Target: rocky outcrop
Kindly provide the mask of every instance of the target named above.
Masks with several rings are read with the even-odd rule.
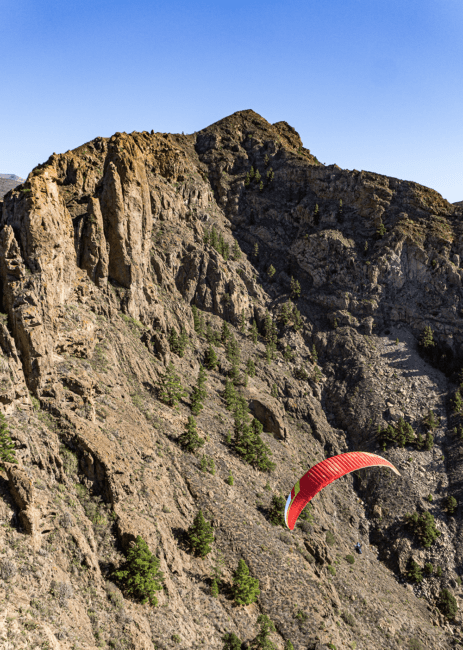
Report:
[[[52,157],[4,197],[0,230],[1,321],[0,326],[0,400],[19,463],[7,465],[0,482],[0,540],[7,564],[0,566],[0,600],[22,616],[26,606],[37,609],[38,631],[30,624],[0,633],[0,640],[36,646],[42,637],[89,649],[120,638],[122,647],[153,649],[178,640],[186,647],[219,648],[224,632],[233,631],[248,645],[256,635],[258,613],[265,613],[276,623],[275,645],[281,649],[289,639],[295,647],[386,647],[416,639],[428,647],[451,647],[432,625],[448,625],[435,608],[441,588],[450,588],[459,602],[463,596],[457,579],[463,555],[460,514],[451,517],[444,509],[446,497],[462,493],[460,414],[454,404],[458,373],[463,365],[461,295],[463,245],[460,204],[451,205],[430,188],[373,173],[321,165],[287,122],[270,123],[252,111],[241,111],[194,134],[118,133]],[[315,498],[303,526],[286,533],[269,520],[276,496],[285,498],[299,476],[323,457],[355,449],[384,453],[400,468],[401,478],[376,470],[356,473],[327,487]],[[232,365],[224,322],[239,346],[237,389],[264,428],[263,439],[275,469],[264,473],[238,455],[232,434],[235,422],[222,397]],[[140,534],[159,559],[165,587],[157,593],[160,607],[143,608],[113,582],[113,573]],[[183,451],[178,441],[191,413],[191,394],[210,345],[218,357],[218,369],[208,369],[203,408],[197,416],[197,430],[204,443],[199,456]],[[231,587],[238,559],[243,558],[262,587],[258,605],[234,608]],[[214,556],[194,557],[185,535],[199,508],[214,525]],[[430,548],[420,546],[406,522],[407,512],[432,512],[441,535]],[[404,417],[415,431],[407,447],[391,446],[383,452],[380,430]],[[163,404],[161,387],[171,362],[184,389],[177,406]],[[431,562],[444,570],[405,590],[402,585],[413,559],[422,567]],[[430,407],[439,418],[430,449],[417,448],[418,432],[425,436]],[[224,563],[219,598],[210,597],[210,576],[222,557]],[[391,609],[376,621],[378,592],[388,593]],[[434,346],[419,345],[425,325],[432,328]],[[364,554],[348,560],[358,539]],[[51,609],[61,607],[59,621]]]

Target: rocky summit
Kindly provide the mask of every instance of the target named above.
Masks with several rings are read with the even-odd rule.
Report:
[[[385,175],[322,165],[285,121],[271,124],[250,109],[234,114],[194,134],[116,133],[50,158],[4,196],[0,232],[1,309],[0,536],[0,646],[4,649],[115,650],[274,648],[278,650],[322,650],[447,649],[463,644],[461,604],[463,600],[463,401],[460,391],[463,363],[463,203],[449,204],[433,189]],[[309,467],[330,456],[356,450],[380,454],[394,464],[401,476],[381,467],[359,470],[328,485],[304,509],[293,532],[286,528],[283,513],[289,490]]]

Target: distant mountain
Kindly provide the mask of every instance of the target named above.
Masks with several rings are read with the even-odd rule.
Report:
[[[10,190],[20,184],[24,183],[26,180],[14,174],[8,174],[0,173],[0,200],[3,199],[4,195]]]

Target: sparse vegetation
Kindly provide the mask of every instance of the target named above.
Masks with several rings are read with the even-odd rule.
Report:
[[[429,548],[432,544],[441,534],[437,529],[436,530],[434,517],[430,512],[426,511],[420,515],[418,512],[406,515],[406,521],[409,527],[412,531],[417,539],[424,548]]]
[[[4,467],[4,463],[17,463],[15,456],[15,445],[12,440],[9,432],[8,427],[5,416],[0,411],[0,467]]]

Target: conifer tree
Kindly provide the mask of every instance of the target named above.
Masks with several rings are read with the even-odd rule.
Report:
[[[149,601],[151,605],[157,605],[157,599],[154,592],[162,589],[162,583],[164,579],[164,574],[159,571],[160,560],[151,553],[146,542],[141,536],[137,536],[135,544],[127,551],[126,560],[120,569],[112,573],[113,577],[121,583],[125,591],[129,594],[140,600],[144,604]]]
[[[186,392],[182,386],[180,380],[180,378],[175,371],[175,368],[171,361],[164,375],[160,379],[158,383],[159,395],[162,402],[171,406],[176,406],[181,398],[186,396]]]
[[[224,643],[222,650],[241,650],[242,643],[238,637],[232,632],[227,632],[229,633],[225,633],[221,639]]]
[[[168,339],[170,349],[172,353],[178,354],[179,348],[178,336],[176,330],[173,328],[171,328],[170,333]]]
[[[254,344],[256,344],[258,339],[258,332],[257,325],[255,319],[254,319],[252,324],[251,331],[251,337],[253,341]]]
[[[302,327],[302,319],[300,311],[294,306],[292,317],[293,321],[293,328],[295,332],[299,331]]]
[[[318,356],[317,351],[315,345],[316,344],[313,344],[312,349],[311,356],[312,354],[312,362],[316,364],[318,360]]]
[[[254,169],[252,165],[249,173],[250,178],[253,179],[255,175]]]
[[[269,156],[266,154],[265,153],[264,162],[264,163],[267,168],[269,161]]]
[[[178,353],[177,351],[178,356],[182,358],[184,355],[185,350],[188,342],[188,336],[184,327],[182,325],[181,329],[181,333],[178,339]]]
[[[188,416],[188,420],[185,426],[185,430],[178,439],[178,441],[183,450],[193,454],[201,447],[205,444],[205,441],[198,435],[196,422],[193,416]]]
[[[12,440],[10,436],[6,419],[4,415],[0,411],[0,468],[4,467],[3,463],[16,463],[18,462],[15,456],[15,445]]]
[[[191,409],[193,414],[197,416],[203,408],[203,401],[207,395],[205,388],[207,377],[206,373],[202,365],[200,366],[198,377],[197,384],[194,388],[192,394],[192,398]]]
[[[319,208],[318,204],[316,204],[314,212],[314,225],[317,226],[319,225],[320,221],[320,217]]]
[[[271,264],[268,269],[267,273],[269,278],[272,280],[273,276],[274,276],[276,271],[272,264]]]
[[[253,360],[250,357],[247,362],[247,367],[246,365],[247,373],[250,377],[254,377],[256,373],[255,365]]]
[[[232,589],[235,603],[242,605],[247,605],[256,601],[260,593],[259,584],[259,580],[249,575],[249,569],[244,560],[240,559],[236,570],[233,577],[233,585]]]
[[[271,396],[277,398],[278,396],[278,389],[275,383],[272,384],[271,392]]]
[[[280,314],[279,315],[279,319],[284,323],[282,324],[287,325],[290,320],[293,313],[293,310],[294,306],[291,300],[289,299],[288,301],[281,306]]]
[[[246,175],[244,183],[244,184],[247,188],[250,184],[250,178],[249,171]]]
[[[425,326],[420,343],[424,348],[431,347],[435,345],[435,343],[433,339],[433,331],[431,327],[429,326]]]
[[[254,245],[254,251],[253,253],[255,258],[258,258],[259,252],[259,247],[257,241]]]
[[[270,633],[277,631],[274,624],[266,614],[260,614],[256,622],[260,625],[260,630],[256,637],[251,642],[249,646],[249,650],[276,650],[276,646],[270,641],[269,637]]]
[[[261,176],[259,170],[257,169],[255,173],[255,181],[256,183],[260,183],[261,179]]]
[[[229,330],[228,323],[224,320],[222,324],[221,333],[221,340],[224,345],[226,345],[231,335]]]
[[[208,343],[217,344],[220,342],[220,334],[214,330],[212,328],[210,324],[210,323],[207,324],[206,333],[206,339]]]
[[[187,532],[187,537],[191,547],[197,556],[204,557],[211,551],[210,544],[214,542],[215,540],[212,530],[211,524],[205,520],[200,509],[196,516],[192,525]]]
[[[227,359],[230,363],[235,364],[233,363],[239,364],[240,360],[240,351],[238,343],[234,335],[231,333],[228,339],[225,344],[226,346],[226,353]]]
[[[264,184],[262,180],[261,179],[259,186],[259,190],[262,191],[263,191],[264,187]]]
[[[214,370],[217,368],[218,364],[218,360],[214,348],[211,344],[206,352],[205,359],[205,364],[206,368],[210,370]]]
[[[224,393],[224,397],[227,405],[226,409],[232,412],[236,404],[237,396],[235,388],[233,382],[228,379],[227,378]]]
[[[288,639],[285,643],[284,650],[294,650],[294,647],[291,641],[289,640]]]
[[[217,598],[219,594],[219,586],[216,578],[214,578],[212,579],[211,588],[211,592],[210,592],[212,597]]]
[[[242,253],[238,243],[235,239],[233,245],[233,251],[232,249],[233,254],[233,258],[236,262],[237,261],[242,258]]]
[[[297,300],[300,296],[301,292],[301,287],[299,281],[294,279],[295,278],[291,277],[290,290],[291,288],[292,297],[291,295],[292,298]]]
[[[194,327],[195,331],[199,336],[203,336],[204,334],[204,317],[200,312],[196,306],[197,305],[192,305],[192,309],[194,322]]]
[[[218,238],[217,233],[214,226],[213,225],[211,230],[210,237],[210,243],[213,248],[217,250],[218,246],[218,242],[219,242]]]

